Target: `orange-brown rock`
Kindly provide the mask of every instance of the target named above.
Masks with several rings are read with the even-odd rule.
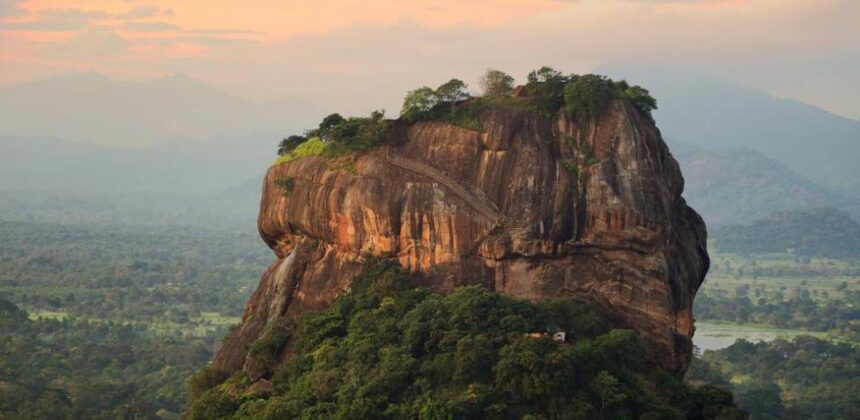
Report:
[[[371,256],[391,257],[413,272],[420,283],[444,292],[460,285],[479,284],[501,293],[533,300],[573,294],[596,304],[617,323],[636,329],[646,340],[652,362],[674,373],[683,373],[690,362],[693,328],[691,304],[709,266],[704,222],[682,199],[683,180],[678,166],[653,123],[625,101],[615,101],[601,118],[581,124],[562,115],[554,122],[531,113],[496,109],[481,114],[483,133],[440,122],[394,123],[392,145],[334,160],[311,156],[271,167],[265,179],[259,217],[259,232],[278,257],[265,274],[246,308],[243,322],[230,336],[216,356],[213,366],[224,371],[258,370],[246,365],[246,350],[272,320],[323,308],[346,290]],[[277,186],[276,180],[291,178],[294,186],[287,192]]]

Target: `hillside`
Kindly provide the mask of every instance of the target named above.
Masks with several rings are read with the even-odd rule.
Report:
[[[177,192],[216,193],[262,174],[261,167],[270,161],[273,145],[282,133],[281,131],[258,131],[235,137],[219,137],[201,141],[182,139],[167,140],[142,148],[97,145],[50,138],[11,137],[0,135],[0,190],[83,192],[109,192],[113,193],[146,192]]]
[[[780,212],[746,226],[730,226],[717,230],[713,236],[713,240],[718,249],[722,251],[742,254],[761,253],[777,253],[790,252],[800,256],[813,257],[848,258],[860,256],[860,225],[846,213],[829,208],[814,209]]]
[[[266,104],[253,103],[225,92],[185,75],[179,75],[139,81],[115,80],[95,72],[66,74],[43,80],[0,89],[0,115],[4,116],[0,135],[20,137],[48,137],[68,139],[72,141],[120,146],[147,146],[172,138],[186,138],[197,140],[238,136],[261,130],[296,130],[319,118],[320,114],[311,103],[296,99],[288,99]]]
[[[685,185],[685,196],[691,205],[699,211],[710,227],[717,227],[733,224],[748,224],[776,212],[817,207],[845,205],[846,199],[797,174],[783,165],[751,149],[741,148],[718,151],[710,151],[681,142],[671,141],[672,155],[677,159],[684,173]]]
[[[705,74],[680,71],[629,67],[605,70],[611,76],[630,78],[646,85],[656,97],[660,98],[660,108],[654,114],[666,137],[713,151],[740,148],[751,149],[780,163],[805,178],[832,191],[856,200],[860,197],[860,159],[855,158],[860,155],[860,122],[829,113],[813,106],[795,101],[776,98],[764,92],[715,78]]]

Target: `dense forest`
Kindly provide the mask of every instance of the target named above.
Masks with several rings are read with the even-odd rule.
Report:
[[[729,347],[718,351],[706,351],[702,357],[695,359],[686,377],[686,383],[693,385],[711,384],[732,390],[738,401],[738,405],[749,412],[754,419],[855,419],[860,417],[860,348],[844,343],[838,344],[808,336],[800,336],[791,341],[779,339],[769,342],[752,343],[745,340],[739,340]]]
[[[794,290],[781,293],[767,294],[757,287],[751,292],[749,286],[740,286],[736,291],[729,291],[720,289],[707,291],[697,298],[695,308],[697,319],[729,321],[743,324],[747,323],[766,324],[779,328],[802,329],[812,331],[831,332],[836,335],[855,342],[860,342],[860,291],[848,290],[841,295],[821,300],[816,298],[807,290]],[[751,299],[749,293],[760,297]]]
[[[251,365],[268,367],[271,381],[253,381],[242,371],[227,379],[208,368],[196,373],[189,386],[193,402],[188,414],[191,419],[233,418],[238,419],[329,418],[352,419],[415,418],[602,418],[708,418],[741,419],[747,416],[735,407],[730,393],[711,386],[687,387],[666,373],[651,372],[658,386],[653,389],[645,378],[644,343],[634,331],[614,328],[586,304],[569,299],[549,300],[537,304],[496,294],[479,287],[464,287],[444,296],[415,286],[413,279],[394,263],[380,261],[354,280],[351,290],[323,311],[307,314],[295,322],[271,323],[263,338],[250,348]],[[286,346],[292,357],[283,365],[276,363],[276,355]],[[553,335],[565,332],[567,337],[559,342]]]
[[[713,240],[719,250],[739,254],[762,253],[783,253],[788,252],[799,257],[816,257],[845,258],[860,257],[860,226],[846,213],[830,208],[809,209],[774,213],[770,217],[755,222],[748,226],[728,226],[713,233]]]
[[[255,235],[177,227],[167,228],[107,225],[68,225],[0,221],[0,404],[0,418],[32,419],[125,418],[177,418],[186,405],[186,381],[194,371],[206,365],[228,329],[234,324],[269,258],[269,251]]]
[[[0,297],[0,410],[0,419],[57,419],[178,418],[185,404],[185,384],[187,377],[212,357],[213,337],[159,337],[148,334],[146,330],[125,324],[67,319],[29,319],[27,312]]]

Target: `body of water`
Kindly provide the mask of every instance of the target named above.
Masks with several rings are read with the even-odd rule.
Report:
[[[693,342],[701,351],[710,350],[718,350],[730,346],[738,339],[742,338],[752,342],[765,341],[771,341],[780,337],[787,339],[793,339],[795,336],[804,334],[816,336],[820,338],[826,338],[820,333],[797,330],[778,329],[770,326],[742,324],[702,322],[697,322],[695,334],[693,338]]]

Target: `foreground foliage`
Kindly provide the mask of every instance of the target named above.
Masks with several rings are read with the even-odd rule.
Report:
[[[199,373],[192,385],[197,396],[188,414],[191,419],[219,418],[302,419],[336,418],[353,419],[405,418],[428,419],[467,418],[745,418],[732,404],[731,395],[714,387],[687,388],[666,374],[658,373],[660,394],[653,394],[642,375],[645,362],[643,343],[634,331],[614,329],[586,304],[566,298],[536,304],[499,295],[478,287],[462,287],[445,296],[412,286],[410,277],[392,263],[379,263],[354,280],[351,291],[334,302],[327,310],[306,315],[294,324],[285,340],[291,358],[273,373],[271,393],[258,392],[241,373],[218,385],[213,373]],[[564,343],[553,342],[552,332],[565,331],[569,339]],[[273,352],[284,345],[267,346]]]

